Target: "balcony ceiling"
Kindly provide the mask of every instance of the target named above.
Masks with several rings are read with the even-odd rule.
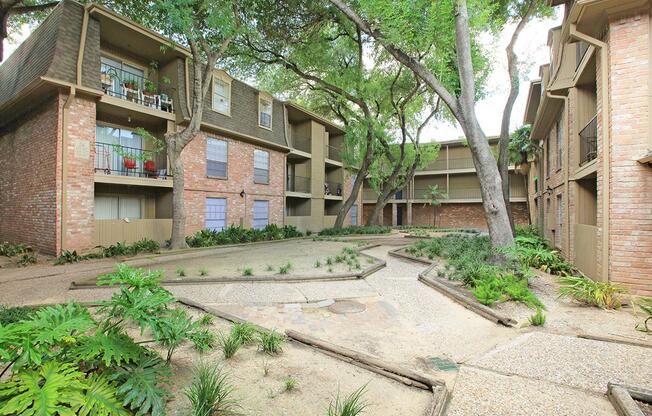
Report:
[[[293,103],[287,102],[286,105],[288,116],[288,121],[291,123],[300,123],[313,120],[325,126],[326,131],[333,136],[344,134],[344,130],[326,119],[318,115],[300,107]]]

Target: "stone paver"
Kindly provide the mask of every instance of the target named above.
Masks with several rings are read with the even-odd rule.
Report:
[[[617,416],[616,412],[605,396],[593,394],[547,382],[530,380],[514,376],[507,376],[490,371],[462,366],[459,373],[448,409],[447,416],[560,416]]]
[[[509,374],[514,374],[539,380],[545,380],[592,391],[601,394],[606,392],[608,381],[652,388],[652,349],[621,344],[588,340],[575,337],[541,332],[533,332],[520,337],[471,362],[472,365]]]

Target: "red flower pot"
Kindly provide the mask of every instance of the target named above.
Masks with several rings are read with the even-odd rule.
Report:
[[[144,169],[147,171],[152,172],[156,172],[156,166],[154,161],[152,160],[148,160],[144,162]]]
[[[136,160],[134,159],[129,159],[125,158],[124,161],[124,167],[127,169],[135,169],[136,167]]]

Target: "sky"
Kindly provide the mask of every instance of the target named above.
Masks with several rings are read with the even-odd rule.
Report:
[[[549,29],[561,24],[561,9],[557,8],[555,17],[544,20],[537,20],[530,22],[522,32],[516,45],[515,50],[522,65],[521,70],[524,75],[520,85],[520,92],[512,113],[510,131],[521,126],[529,88],[529,82],[539,77],[539,66],[548,62],[549,58],[549,49],[546,44]],[[494,52],[491,57],[493,64],[493,69],[487,81],[487,97],[476,104],[476,111],[480,124],[486,135],[499,135],[502,113],[509,91],[509,84],[505,50],[515,26],[510,24],[503,32],[500,37],[487,46]],[[444,141],[463,137],[463,132],[459,126],[445,121],[439,121],[426,127],[422,135],[422,141]],[[31,32],[29,27],[23,26],[20,34],[13,34],[15,42],[11,43],[5,41],[5,60]]]

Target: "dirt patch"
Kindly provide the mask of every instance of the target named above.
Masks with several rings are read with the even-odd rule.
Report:
[[[200,357],[191,347],[184,347],[173,357],[174,371],[174,398],[168,405],[169,415],[188,415],[189,403],[182,392],[190,384],[193,366],[201,359],[213,363],[219,363],[229,375],[241,407],[238,414],[249,415],[314,415],[325,414],[329,404],[340,391],[340,396],[345,396],[366,384],[365,400],[369,405],[367,413],[376,415],[423,414],[430,404],[432,393],[420,389],[412,388],[318,352],[309,347],[292,342],[286,342],[280,355],[272,356],[259,352],[255,346],[243,346],[232,359],[225,360],[220,350],[213,351]],[[226,332],[230,329],[230,324],[217,318],[210,330]],[[292,391],[285,391],[284,384],[288,376],[296,380],[298,386]]]
[[[645,416],[652,416],[652,404],[636,400],[635,401]]]

